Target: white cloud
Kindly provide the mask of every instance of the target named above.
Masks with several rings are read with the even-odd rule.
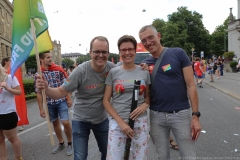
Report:
[[[152,23],[153,19],[160,18],[167,21],[167,15],[177,11],[177,8],[181,6],[187,6],[188,10],[195,11],[203,15],[203,25],[212,33],[216,26],[221,25],[230,13],[229,8],[233,7],[233,15],[237,17],[237,0],[169,0],[66,0],[42,0],[49,23],[49,30],[52,40],[60,41],[62,45],[62,53],[69,52],[75,52],[86,53],[86,47],[89,51],[89,45],[92,38],[99,35],[105,36],[109,39],[110,45],[110,51],[117,53],[117,41],[119,37],[125,34],[129,34],[135,37],[139,43],[138,33],[139,29],[144,25]],[[146,13],[141,11],[146,8]]]

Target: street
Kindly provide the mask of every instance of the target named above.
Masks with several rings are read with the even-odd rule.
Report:
[[[197,88],[199,99],[199,109],[201,112],[200,120],[202,125],[202,132],[196,144],[197,155],[197,159],[240,159],[240,129],[239,125],[240,109],[240,74],[236,73],[227,73],[222,77],[213,83],[209,83],[210,76],[206,75],[205,83],[202,88]],[[23,147],[23,156],[24,160],[72,160],[73,156],[66,156],[66,149],[56,154],[51,153],[52,148],[48,131],[46,120],[40,117],[37,102],[33,101],[34,102],[28,102],[28,116],[30,124],[24,127],[23,131],[18,131],[19,138],[21,139]],[[90,135],[89,145],[88,160],[100,160],[100,155],[97,144],[94,138],[93,134]],[[150,138],[149,145],[149,160],[156,160],[157,156],[154,146]],[[12,148],[9,142],[7,140],[7,147],[9,158],[9,160],[13,160],[14,158]],[[173,160],[179,159],[178,151],[171,150],[171,155]],[[58,142],[54,134],[55,144],[59,143]],[[71,114],[71,108],[68,113]],[[66,143],[66,137],[65,139],[65,145]]]

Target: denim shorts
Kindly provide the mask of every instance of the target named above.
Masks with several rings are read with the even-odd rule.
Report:
[[[57,104],[53,104],[55,105],[48,104],[48,109],[51,123],[52,122],[53,122],[57,120],[59,116],[61,121],[69,120],[68,107],[66,101],[64,101]]]
[[[209,70],[209,73],[212,74],[213,74],[213,70]]]

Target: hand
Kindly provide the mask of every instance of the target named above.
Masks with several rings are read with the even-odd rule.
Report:
[[[43,119],[44,118],[46,117],[45,112],[43,109],[41,110],[40,111],[40,115]]]
[[[140,69],[145,70],[149,71],[149,67],[146,63],[142,63],[139,65],[143,68]]]
[[[140,115],[144,113],[148,107],[148,105],[144,103],[143,104],[139,106],[130,114],[130,118],[134,120]]]
[[[195,141],[197,140],[200,134],[201,130],[201,125],[198,117],[194,116],[192,116],[191,126],[192,134],[192,140]]]
[[[7,90],[8,87],[6,82],[2,82],[1,81],[0,86]]]
[[[37,77],[36,84],[36,88],[40,90],[43,89],[47,89],[48,88],[48,84],[43,75],[42,76],[38,74],[36,77]]]
[[[71,98],[67,100],[68,109],[69,108],[72,106],[72,102]]]
[[[119,123],[119,125],[121,129],[121,131],[127,135],[128,137],[133,138],[134,134],[134,132],[129,126],[127,122],[123,121]]]

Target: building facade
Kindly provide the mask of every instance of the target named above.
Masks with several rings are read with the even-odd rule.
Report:
[[[11,56],[12,38],[12,27],[13,11],[13,7],[9,0],[1,0],[0,3],[0,60],[2,60],[2,58],[10,57]]]
[[[69,58],[75,62],[76,62],[76,60],[77,58],[82,56],[84,54],[76,53],[64,53],[66,54],[62,54],[62,59],[65,58]]]
[[[52,41],[53,46],[53,50],[49,52],[53,53],[52,54],[53,61],[56,63],[54,64],[61,65],[62,63],[61,48],[61,44],[59,40],[58,43],[55,39],[54,41]]]
[[[232,13],[232,8],[230,8],[230,12],[228,26],[228,51],[233,51],[235,55],[239,58],[240,56],[240,0],[236,0],[238,1],[237,6],[238,4],[238,12],[237,19],[234,19],[234,17]]]

